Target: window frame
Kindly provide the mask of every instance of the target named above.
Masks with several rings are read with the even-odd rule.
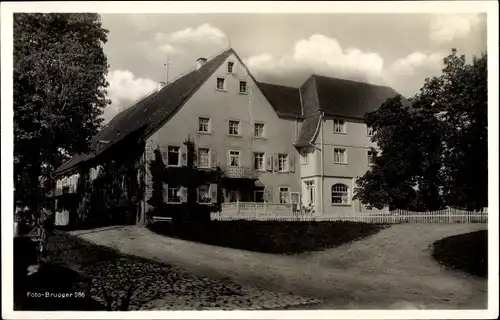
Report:
[[[174,187],[166,186],[168,187],[167,194],[167,199],[165,199],[165,202],[171,204],[178,204],[182,203],[182,201],[181,197],[177,196],[177,193],[180,192],[181,187],[179,186]],[[178,199],[178,201],[172,201],[170,200],[171,190],[176,190],[176,196]]]
[[[265,187],[256,187],[254,190],[254,201],[258,203],[264,203],[265,201]],[[257,193],[262,193],[262,201],[258,201],[257,198]]]
[[[247,94],[248,92],[248,82],[245,80],[239,80],[239,93],[242,94]],[[244,84],[245,88],[245,91],[241,91],[242,84]]]
[[[266,171],[265,164],[266,166],[266,153],[264,152],[253,152],[253,164],[254,170],[259,171]],[[256,157],[259,155],[263,156],[262,157],[262,165],[260,168],[256,168],[255,163],[256,165]]]
[[[210,185],[201,185],[196,188],[197,192],[197,203],[206,205],[212,203],[212,199],[210,193]],[[202,202],[200,197],[201,193],[202,192],[200,192],[203,187],[203,189],[206,187],[207,196],[208,202]]]
[[[265,123],[261,122],[254,122],[253,129],[253,134],[254,138],[265,138]],[[256,135],[256,132],[257,126],[262,126],[262,130],[261,135]]]
[[[234,74],[234,70],[235,62],[233,61],[228,61],[227,66],[227,73],[230,74]]]
[[[167,146],[167,166],[172,167],[176,167],[181,166],[181,155],[182,157],[181,151],[181,147],[179,146],[174,146],[171,145]],[[177,164],[170,164],[170,154],[171,154],[170,150],[171,148],[175,148],[177,149],[178,159]]]
[[[368,165],[373,165],[374,163],[374,156],[376,156],[376,152],[371,151],[373,150],[368,150],[367,153],[367,157]]]
[[[316,192],[315,187],[316,185],[314,180],[305,180],[304,182],[307,196],[310,204],[313,205],[315,204],[315,198]]]
[[[224,77],[217,77],[216,80],[216,89],[220,91],[226,91],[226,82]],[[223,80],[222,81],[223,88],[219,88],[219,80]]]
[[[228,135],[233,136],[240,136],[240,121],[236,120],[229,120],[228,123]],[[236,126],[237,133],[231,133],[232,126],[230,126],[234,123],[238,124]]]
[[[241,151],[239,150],[229,150],[228,153],[228,161],[229,159],[228,167],[234,168],[238,168],[241,167]],[[237,153],[238,165],[236,166],[232,166],[232,156],[236,156],[234,155],[232,155],[233,151],[235,153]]]
[[[278,168],[277,172],[283,172],[281,173],[289,172],[290,168],[289,160],[289,156],[288,154],[280,153],[278,155]],[[284,159],[285,160],[284,164],[286,164],[286,169],[284,165],[282,166],[284,167],[283,170],[280,170],[280,166],[282,165],[281,160]],[[282,157],[282,156],[286,156],[283,158]]]
[[[347,157],[347,148],[335,147],[333,149],[333,163],[336,164],[348,164]],[[343,156],[344,160],[345,161],[341,162],[336,161],[336,151],[338,150],[343,150]]]
[[[374,135],[374,131],[372,126],[368,126],[367,124],[367,136],[369,137],[373,137]],[[371,134],[370,132],[371,130]]]
[[[197,157],[198,159],[197,164],[199,168],[211,168],[211,152],[210,148],[206,148],[203,147],[199,148],[198,147]],[[207,151],[207,166],[202,166],[200,162],[201,156],[201,155],[200,151],[203,150]]]
[[[284,186],[279,186],[278,191],[279,203],[282,204],[291,204],[291,198],[290,187]],[[282,202],[282,194],[285,193],[287,194],[287,199],[285,200],[289,202]],[[282,191],[285,189],[286,189],[286,191]]]
[[[347,134],[346,127],[346,121],[343,119],[338,118],[334,118],[333,121],[333,133],[336,134]],[[339,132],[336,131],[337,127],[337,123],[341,124],[339,123],[341,122],[342,124],[342,130],[343,131]]]
[[[198,119],[198,131],[196,132],[203,134],[207,134],[211,133],[211,119],[212,118],[208,117],[199,116]],[[207,120],[207,131],[201,131],[200,128],[202,124],[201,121],[203,120]]]
[[[301,165],[307,165],[308,163],[308,156],[309,154],[307,149],[305,148],[301,148],[300,151]]]
[[[332,185],[330,189],[331,193],[331,205],[334,206],[350,205],[349,192],[349,188],[346,184],[342,183],[336,183]],[[337,186],[341,186],[345,187],[346,191],[333,190],[335,189],[333,188]],[[335,196],[337,198],[341,197],[340,198],[340,202],[334,202],[334,198],[334,192],[341,194]],[[342,201],[345,199],[345,202]],[[343,193],[345,192],[345,196]]]

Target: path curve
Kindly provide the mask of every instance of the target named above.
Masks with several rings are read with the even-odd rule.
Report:
[[[431,258],[431,244],[442,238],[458,234],[487,229],[487,224],[400,224],[383,230],[368,238],[328,250],[291,256],[260,253],[213,246],[161,236],[146,229],[133,226],[90,231],[77,231],[71,233],[96,244],[112,247],[126,254],[136,255],[177,266],[195,274],[220,278],[229,278],[239,283],[269,290],[287,292],[321,299],[324,303],[312,308],[339,309],[482,309],[487,308],[487,280],[445,269]]]

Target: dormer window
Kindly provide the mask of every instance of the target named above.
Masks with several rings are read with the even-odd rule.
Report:
[[[334,133],[338,133],[342,134],[346,133],[345,126],[345,121],[341,119],[334,119],[333,122],[333,128]]]
[[[223,78],[217,78],[217,89],[220,90],[225,90],[225,79]]]
[[[232,61],[228,62],[227,68],[228,72],[227,70],[228,73],[233,73],[234,62],[230,62]]]

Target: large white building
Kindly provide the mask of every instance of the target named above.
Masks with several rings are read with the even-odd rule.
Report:
[[[92,177],[96,177],[101,159],[110,159],[117,148],[124,148],[124,140],[140,131],[137,139],[142,139],[144,145],[142,166],[146,174],[138,177],[147,185],[143,197],[137,200],[138,210],[144,213],[149,207],[147,201],[151,191],[151,177],[147,163],[153,158],[153,149],[159,149],[167,166],[185,166],[185,147],[182,142],[190,135],[194,140],[197,148],[198,167],[222,167],[228,181],[216,191],[207,186],[198,190],[209,198],[219,192],[223,193],[224,202],[238,202],[297,203],[314,206],[316,215],[334,215],[339,212],[367,210],[359,202],[352,200],[356,177],[361,176],[369,169],[373,134],[363,121],[364,115],[378,108],[388,98],[395,96],[397,92],[388,87],[314,75],[298,88],[258,82],[232,48],[209,59],[200,58],[193,69],[119,114],[102,129],[93,140],[94,151],[84,155],[77,155],[57,169],[58,190],[77,183],[78,170],[92,168]],[[174,203],[178,200],[178,189],[167,187],[166,202]]]

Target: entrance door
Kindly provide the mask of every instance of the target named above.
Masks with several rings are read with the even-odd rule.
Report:
[[[294,211],[298,210],[298,208],[300,204],[300,193],[298,192],[292,192],[290,193],[291,199],[292,207]]]

